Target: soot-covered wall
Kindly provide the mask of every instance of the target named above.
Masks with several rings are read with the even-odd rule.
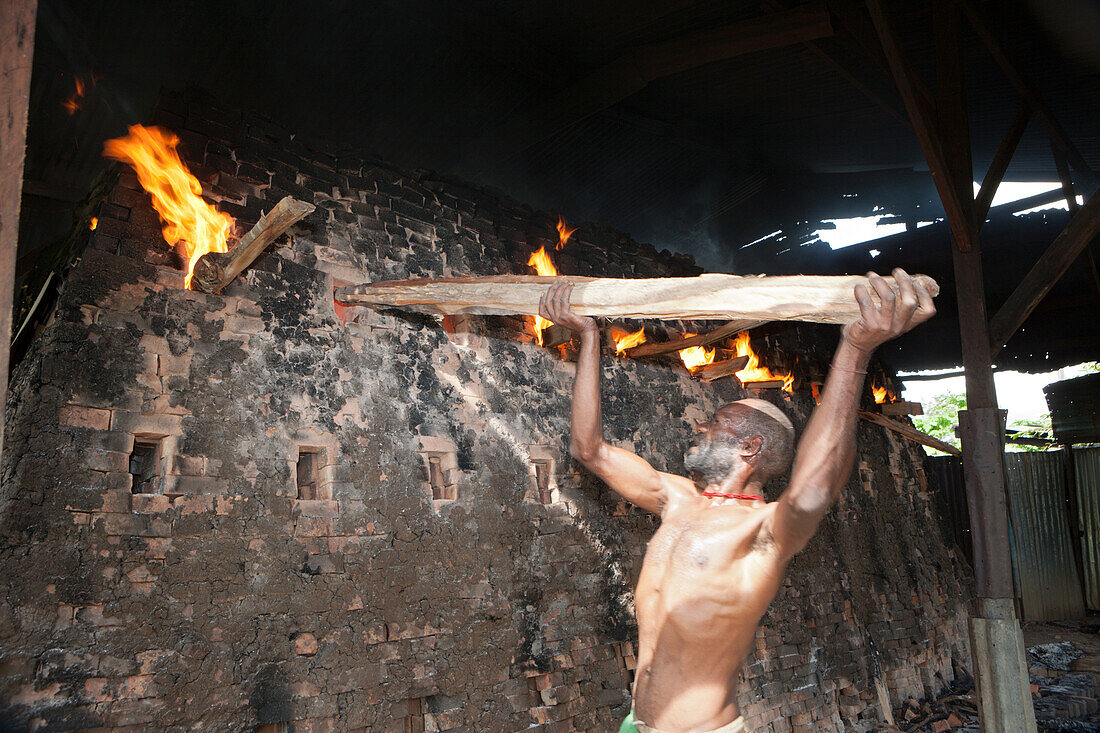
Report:
[[[0,560],[5,578],[0,606],[0,718],[3,730],[280,730],[444,731],[611,730],[628,708],[634,661],[632,587],[656,519],[623,503],[569,459],[567,445],[572,363],[532,343],[530,325],[520,319],[460,319],[457,324],[333,307],[333,286],[381,278],[523,272],[530,252],[556,242],[555,219],[485,190],[304,142],[269,122],[182,95],[165,101],[157,122],[181,134],[186,156],[214,200],[246,226],[287,193],[319,206],[284,246],[269,252],[218,297],[187,291],[146,196],[127,173],[101,208],[91,245],[66,282],[57,312],[13,376],[0,503]],[[740,686],[744,712],[753,731],[869,730],[880,715],[875,680],[884,681],[894,702],[939,690],[965,660],[963,567],[935,526],[919,449],[865,423],[859,431],[859,465],[838,507],[798,559],[763,624]],[[721,404],[746,395],[732,379],[704,385],[673,365],[608,357],[603,362],[605,433],[665,470],[679,471],[692,426]],[[563,273],[630,277],[695,274],[691,260],[655,251],[610,228],[584,225],[554,258]],[[802,429],[814,404],[809,394],[771,395]]]

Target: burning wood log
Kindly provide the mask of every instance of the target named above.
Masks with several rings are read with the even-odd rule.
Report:
[[[767,322],[755,320],[734,320],[708,333],[660,343],[649,343],[630,348],[625,350],[626,355],[634,358],[638,358],[666,354],[697,346],[706,346],[732,336],[741,331],[748,330]]]
[[[299,220],[314,211],[315,206],[288,196],[279,201],[277,205],[262,216],[252,229],[240,239],[228,253],[209,252],[198,260],[193,271],[192,289],[208,293],[216,294],[254,261],[266,247]]]
[[[859,317],[859,307],[853,295],[854,286],[869,281],[863,276],[738,276],[722,274],[706,274],[691,278],[664,278],[630,279],[569,277],[576,285],[571,297],[572,308],[580,315],[629,318],[696,319],[794,320],[827,323],[847,323]],[[338,288],[335,299],[342,304],[402,308],[434,315],[474,314],[481,315],[537,315],[539,299],[558,278],[539,276],[493,276],[386,281]],[[933,297],[939,293],[938,285],[929,276],[917,275]],[[897,292],[893,277],[885,277],[886,282]]]
[[[739,356],[733,358],[715,362],[698,367],[690,372],[693,376],[703,381],[708,382],[724,377],[732,375],[743,369],[749,360],[749,356]],[[782,386],[782,380],[778,383]]]
[[[861,410],[858,414],[860,418],[886,428],[910,440],[956,456],[961,456],[961,451],[954,446],[939,440],[911,426],[880,414]]]
[[[743,387],[750,389],[782,389],[787,380],[783,379],[772,379],[770,380],[766,380],[748,381],[743,383]]]

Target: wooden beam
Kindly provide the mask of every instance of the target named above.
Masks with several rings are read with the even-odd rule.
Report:
[[[971,218],[964,213],[970,209],[965,208],[953,183],[948,165],[945,161],[936,126],[925,109],[916,90],[915,77],[902,54],[899,41],[881,0],[867,0],[867,6],[879,37],[884,52],[905,105],[944,207],[950,229],[955,240],[962,249],[969,250],[973,245]]]
[[[1064,198],[1071,216],[1078,212],[1079,206],[1074,189],[1072,178],[1066,158],[1063,150],[1051,136],[1050,143],[1051,141],[1052,152],[1061,185]]]
[[[1088,165],[1079,151],[1054,117],[1050,109],[1030,84],[1009,60],[999,41],[990,29],[981,10],[969,0],[954,0],[965,15],[990,54],[1019,94],[1035,109],[1038,116],[1058,146],[1064,150],[1069,161],[1079,173],[1094,185],[1100,184],[1100,180]]]
[[[570,305],[580,315],[627,318],[773,320],[788,320],[843,324],[859,317],[859,308],[854,296],[855,285],[868,283],[864,276],[793,276],[773,277],[706,274],[695,277],[637,279],[523,276],[500,276],[384,281],[336,289],[335,299],[342,304],[403,308],[433,315],[473,314],[478,315],[537,315],[541,298],[553,283],[566,278],[575,284]],[[940,290],[929,276],[915,275],[934,297]],[[897,292],[892,276],[884,280]],[[873,288],[870,297],[877,298]]]
[[[858,412],[860,419],[879,425],[896,433],[907,439],[952,455],[961,456],[961,451],[954,446],[939,440],[909,425],[877,413],[862,410]]]
[[[992,201],[1032,115],[1034,109],[1025,101],[1021,106],[1001,142],[987,171],[975,200],[974,209],[974,226],[976,232],[980,232],[989,213]]]
[[[971,241],[975,238],[973,207],[973,173],[969,121],[966,105],[965,84],[962,54],[961,19],[958,9],[948,0],[934,0],[933,22],[936,53],[937,87],[938,96],[936,106],[938,115],[940,147],[952,189],[961,208],[961,216],[970,230]]]
[[[26,135],[37,9],[37,0],[0,0],[0,455],[3,449],[4,409],[6,403],[14,295],[14,277],[18,239],[20,208],[26,144]]]
[[[723,377],[732,376],[744,369],[749,360],[749,356],[739,356],[733,358],[715,362],[690,370],[693,377],[697,378],[705,382],[710,382]],[[779,384],[782,386],[782,379]]]
[[[831,67],[854,87],[907,127],[911,127],[911,123],[903,110],[899,109],[897,105],[887,100],[869,87],[861,80],[844,64],[824,49],[816,41],[803,41],[802,45],[821,60]],[[764,6],[774,11],[785,11],[789,9],[787,5],[779,0],[764,0]]]
[[[1100,231],[1100,195],[1094,193],[1042,255],[990,321],[990,346],[994,355],[1001,349],[1070,266]]]
[[[658,343],[645,343],[627,350],[623,353],[633,358],[641,358],[672,353],[687,348],[698,346],[707,346],[735,335],[740,332],[762,325],[767,321],[749,320],[735,320],[704,334]]]
[[[758,51],[784,47],[833,34],[829,13],[822,4],[810,4],[796,9],[717,27],[665,41],[629,49],[618,58],[586,76],[557,94],[536,104],[530,111],[506,122],[481,141],[484,153],[499,158],[506,158],[633,95],[655,80],[714,62]]]
[[[861,51],[869,57],[882,74],[888,86],[893,83],[893,74],[873,23],[869,17],[861,0],[829,0],[829,7],[836,17],[836,40],[847,45],[851,51],[857,54]],[[926,113],[930,115],[934,113],[934,99],[928,88],[919,77],[913,76],[914,89],[919,103]]]
[[[194,290],[213,294],[217,294],[256,259],[268,245],[280,236],[295,223],[315,210],[315,206],[287,196],[282,199],[269,211],[261,217],[248,233],[243,236],[229,252],[223,253],[210,252],[202,256],[196,263],[191,284]]]
[[[1070,170],[1063,150],[1051,136],[1051,143],[1052,151],[1068,210],[1072,216],[1077,212],[1079,208]],[[1080,257],[1081,264],[1089,275],[1096,303],[1100,304],[1100,271],[1098,267],[1093,245],[1088,245]]]

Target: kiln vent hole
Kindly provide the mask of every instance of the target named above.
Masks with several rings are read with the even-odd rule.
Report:
[[[158,493],[160,476],[159,469],[161,454],[161,438],[145,436],[136,437],[129,458],[129,472],[132,477],[131,490],[133,494],[149,494]]]
[[[554,490],[551,484],[551,479],[553,475],[552,467],[552,462],[547,459],[534,459],[532,463],[536,488],[538,494],[539,502],[543,504],[550,504],[554,502]]]
[[[456,445],[450,439],[437,436],[417,436],[417,450],[421,457],[423,474],[422,486],[425,493],[435,502],[434,507],[438,510],[441,502],[450,502],[459,499],[458,481],[461,473],[458,466]]]
[[[322,498],[319,494],[318,487],[319,483],[318,477],[323,455],[323,450],[317,448],[302,447],[298,448],[298,457],[296,465],[296,481],[297,491],[296,498],[302,500],[314,500]]]
[[[265,724],[258,726],[254,729],[254,733],[288,733],[289,729],[288,723],[284,722],[279,723]]]
[[[408,701],[408,715],[405,719],[404,724],[404,733],[425,733],[424,698],[410,698]]]

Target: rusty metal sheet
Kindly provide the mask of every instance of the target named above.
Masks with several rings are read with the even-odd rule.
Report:
[[[1058,451],[1005,453],[1005,465],[1012,531],[1011,535],[1013,563],[1022,604],[1022,620],[1043,621],[1080,617],[1084,615],[1084,600],[1069,523],[1069,508],[1066,482],[1069,457],[1067,450]]]
[[[1076,488],[1078,524],[1080,535],[1086,604],[1091,609],[1100,609],[1100,447],[1076,448],[1073,452]]]

